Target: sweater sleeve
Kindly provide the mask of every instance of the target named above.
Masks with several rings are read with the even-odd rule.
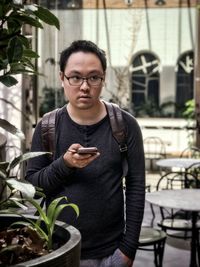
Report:
[[[62,155],[57,159],[53,161],[47,155],[43,155],[35,158],[33,158],[28,161],[26,175],[25,179],[27,180],[35,186],[39,187],[43,189],[45,194],[49,195],[53,193],[58,189],[65,183],[66,177],[70,177],[70,176],[74,171],[74,169],[67,167],[65,163]],[[39,122],[37,126],[33,135],[31,150],[32,152],[39,151],[44,151],[41,135],[41,123]]]
[[[135,119],[131,117],[128,121],[128,153],[127,157],[128,165],[128,173],[125,180],[126,184],[125,197],[126,222],[126,226],[124,234],[119,246],[120,250],[126,255],[130,258],[134,259],[136,254],[142,221],[143,217],[145,197],[145,168],[144,153],[142,135],[140,128],[138,124]]]

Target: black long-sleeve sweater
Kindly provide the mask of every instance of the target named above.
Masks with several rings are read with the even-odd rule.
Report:
[[[56,124],[56,146],[55,159],[52,163],[47,156],[43,156],[29,160],[26,176],[26,179],[36,186],[42,187],[46,195],[47,205],[53,199],[60,196],[67,196],[69,201],[77,204],[80,210],[80,214],[77,219],[75,213],[71,208],[64,209],[59,219],[72,225],[80,230],[82,237],[82,247],[81,258],[85,259],[89,259],[101,258],[112,254],[117,247],[127,256],[134,259],[137,247],[144,207],[144,194],[145,176],[144,155],[142,137],[140,129],[134,117],[123,110],[123,116],[127,130],[128,157],[128,173],[126,177],[126,188],[125,207],[124,204],[124,197],[122,185],[122,167],[121,156],[118,145],[113,137],[108,116],[107,116],[97,123],[93,125],[79,125],[70,119],[65,106],[59,112]],[[72,143],[80,143],[83,147],[95,146],[99,149],[100,153],[99,157],[86,167],[81,169],[71,169],[66,166],[63,159],[63,155]],[[32,151],[44,151],[41,136],[41,122],[36,127],[33,137],[32,144]],[[126,210],[126,214],[124,217],[124,210]]]

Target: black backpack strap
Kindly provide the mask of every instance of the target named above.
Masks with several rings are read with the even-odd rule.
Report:
[[[44,150],[52,153],[53,155],[55,152],[55,129],[56,117],[59,110],[60,109],[56,109],[43,115],[41,125],[42,141]]]
[[[55,151],[55,129],[56,117],[59,110],[59,108],[44,114],[42,118],[41,124],[41,128],[42,142],[44,151],[52,152],[51,159],[52,161]],[[45,199],[44,197],[43,197],[40,204],[41,208],[43,208],[46,200]],[[39,214],[37,210],[34,215],[38,216]]]
[[[127,157],[127,152],[128,148],[127,145],[127,141],[126,130],[123,117],[122,115],[122,111],[118,105],[113,103],[111,103],[104,101],[109,117],[111,127],[113,136],[117,142],[119,146],[120,151],[122,156],[123,172],[123,175],[126,176],[128,170]]]

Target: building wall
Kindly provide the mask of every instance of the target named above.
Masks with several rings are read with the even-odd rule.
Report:
[[[108,60],[108,64],[107,91],[117,92],[117,87],[116,80],[113,80],[113,72],[112,68],[120,68],[129,67],[132,56],[139,51],[144,50],[149,50],[156,54],[161,62],[161,97],[169,99],[174,98],[175,92],[175,76],[168,77],[175,69],[177,59],[182,52],[193,49],[195,29],[195,8],[188,9],[184,8],[179,9],[177,8],[152,8],[147,10],[138,8],[136,9],[118,9],[98,10],[92,9],[56,11],[55,14],[59,17],[61,24],[61,29],[59,32],[47,26],[39,35],[39,53],[41,57],[39,61],[39,71],[44,72],[46,76],[40,79],[39,90],[46,84],[49,86],[60,87],[58,76],[58,64],[54,65],[48,64],[47,59],[53,57],[57,63],[59,59],[59,53],[75,39],[88,39],[93,41],[106,51]],[[129,84],[124,89],[127,94],[126,99],[129,98]],[[189,14],[191,14],[191,18],[192,34],[190,26],[190,18]],[[127,82],[129,77],[126,76]],[[104,94],[109,97],[108,93]],[[193,40],[190,39],[193,35]]]
[[[44,85],[55,88],[60,88],[58,60],[59,62],[59,53],[75,39],[88,39],[93,41],[106,51],[108,60],[108,67],[106,84],[103,95],[106,99],[113,99],[113,94],[117,95],[120,100],[123,107],[131,108],[130,79],[129,66],[133,56],[140,51],[146,50],[151,51],[159,57],[161,63],[160,78],[160,98],[161,103],[168,100],[175,100],[175,85],[176,81],[175,72],[177,60],[180,54],[188,50],[194,49],[193,45],[195,42],[195,7],[190,9],[186,8],[148,8],[147,10],[143,8],[119,9],[98,9],[87,8],[80,10],[64,10],[54,11],[61,21],[61,30],[57,31],[47,26],[45,28],[39,36],[39,55],[41,55],[39,62],[39,71],[46,75],[39,79],[39,89],[40,93]],[[178,120],[175,124],[180,125],[179,130],[172,129],[172,134],[176,135],[169,150],[180,150],[188,145],[187,133],[182,125],[188,123]],[[159,131],[159,120],[149,119],[152,124],[156,126],[157,130],[149,130],[145,126],[147,120],[144,121],[138,118],[143,130],[144,135],[156,135],[166,138],[166,132]],[[56,64],[52,65],[46,60],[54,57]],[[123,82],[119,87],[119,74],[121,75]],[[38,99],[42,102],[42,93]],[[165,119],[165,124],[168,125],[169,120]],[[167,138],[171,139],[168,134]]]

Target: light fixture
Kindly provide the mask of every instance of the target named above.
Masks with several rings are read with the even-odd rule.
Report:
[[[67,8],[73,8],[71,9],[77,8],[81,7],[80,6],[78,1],[76,0],[72,0],[67,3]]]
[[[165,0],[157,0],[155,3],[156,5],[160,5],[161,6],[166,4]]]
[[[128,6],[132,5],[133,4],[133,0],[124,0],[125,4]]]

